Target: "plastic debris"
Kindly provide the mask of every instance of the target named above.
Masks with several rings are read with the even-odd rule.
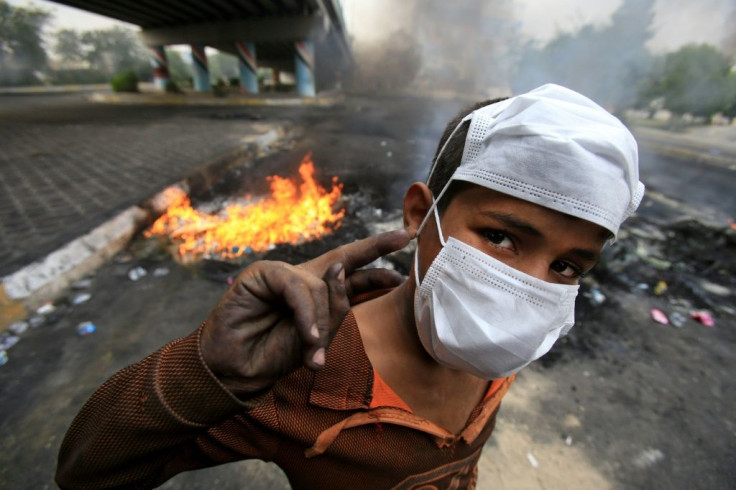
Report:
[[[8,363],[9,359],[7,352],[4,350],[0,350],[0,366],[4,365]]]
[[[146,276],[148,272],[144,268],[139,266],[132,269],[128,272],[128,276],[131,281],[137,281]]]
[[[89,293],[81,293],[76,295],[72,298],[71,303],[74,305],[78,305],[88,301],[93,296]]]
[[[168,268],[164,267],[158,267],[152,272],[153,277],[162,277],[167,275],[171,272]]]
[[[6,351],[12,347],[21,339],[17,336],[13,335],[9,335],[5,334],[7,335],[0,336],[0,350]]]
[[[583,294],[585,297],[589,298],[591,303],[597,306],[602,304],[606,301],[606,296],[597,288],[592,288],[591,290]]]
[[[383,147],[385,147],[387,144],[388,143],[384,140],[380,142],[380,145]]]
[[[702,310],[697,310],[690,313],[690,317],[695,320],[706,326],[713,327],[715,326],[715,322],[712,316],[708,311]]]
[[[526,456],[529,462],[533,468],[537,468],[539,467],[539,463],[532,453],[527,451]]]
[[[638,283],[635,287],[635,289],[643,291],[647,291],[651,288],[650,287],[648,284],[644,283]]]
[[[565,443],[567,446],[571,446],[573,442],[573,440],[572,436],[567,436],[565,439]]]
[[[88,335],[96,331],[97,327],[91,322],[83,322],[78,324],[76,328],[77,333],[80,337]]]
[[[36,328],[40,326],[44,323],[45,319],[45,317],[41,315],[34,315],[30,317],[28,321],[31,328]]]
[[[90,279],[82,279],[72,284],[72,288],[77,290],[90,288],[92,284],[92,280]]]
[[[673,327],[680,328],[684,327],[685,323],[687,322],[687,318],[682,314],[678,312],[674,312],[670,314],[669,319]]]
[[[657,449],[653,449],[649,448],[642,451],[637,458],[633,461],[634,465],[640,468],[646,468],[651,466],[665,459],[665,454],[661,450]]]
[[[51,313],[55,311],[55,307],[52,302],[47,302],[36,310],[36,313],[40,315],[46,315]]]
[[[667,283],[664,281],[658,281],[653,290],[653,293],[657,296],[659,296],[663,294],[667,291],[668,287]]]
[[[667,316],[664,312],[656,308],[651,310],[650,314],[652,319],[656,322],[665,325],[669,325],[669,320]]]
[[[13,323],[8,326],[7,330],[11,333],[15,335],[22,335],[29,327],[29,323],[24,321],[19,321]]]

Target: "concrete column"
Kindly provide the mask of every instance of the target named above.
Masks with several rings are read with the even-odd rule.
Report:
[[[251,42],[237,41],[236,46],[237,56],[239,60],[240,76],[240,85],[242,89],[249,93],[255,94],[259,92],[257,73],[257,63],[255,45]]]
[[[202,44],[192,44],[191,47],[195,91],[200,92],[207,92],[211,90],[211,85],[209,75],[207,59],[205,51],[205,46]]]
[[[154,83],[157,88],[161,90],[165,90],[166,85],[170,78],[168,67],[168,61],[164,45],[152,46],[151,48]]]
[[[303,41],[296,41],[295,46],[296,49],[295,56],[297,91],[299,95],[309,97],[314,97],[316,92],[315,88],[314,71],[314,47],[311,41],[301,40]]]

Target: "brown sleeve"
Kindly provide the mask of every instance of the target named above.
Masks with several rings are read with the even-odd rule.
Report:
[[[257,454],[241,455],[217,449],[217,441],[208,441],[210,428],[248,410],[250,404],[242,403],[221,384],[205,365],[198,348],[201,328],[186,337],[173,341],[145,359],[118,372],[100,387],[86,403],[73,422],[65,437],[59,453],[56,480],[60,488],[149,488],[182,471],[214,465],[246,457],[265,457]]]

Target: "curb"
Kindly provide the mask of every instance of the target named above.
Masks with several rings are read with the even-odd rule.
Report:
[[[268,147],[289,134],[292,128],[287,124],[281,123],[264,133],[246,136],[239,147],[211,161],[193,168],[184,179],[162,190],[140,204],[128,208],[86,234],[70,242],[40,259],[0,279],[0,333],[14,322],[23,320],[44,303],[55,300],[74,283],[99,267],[127,246],[132,237],[143,227],[165,211],[169,204],[165,196],[167,190],[176,187],[189,192],[198,192],[208,188],[225,172],[245,158],[259,157],[268,152]]]
[[[218,98],[212,97],[193,97],[186,95],[152,94],[112,94],[94,93],[88,98],[92,101],[99,103],[122,104],[171,105],[204,106],[316,106],[331,107],[344,101],[344,96],[330,96],[311,98],[292,97],[284,98],[247,98],[235,96]]]
[[[7,87],[0,88],[0,95],[31,95],[48,94],[71,93],[85,92],[108,89],[110,85],[106,83],[104,84],[79,84],[71,85],[45,86]]]
[[[709,154],[702,150],[684,148],[678,147],[678,148],[654,141],[654,140],[637,136],[637,141],[642,147],[664,156],[683,159],[687,159],[730,170],[736,170],[736,157],[732,157]]]
[[[669,133],[661,130],[638,126],[634,124],[630,128],[640,146],[664,156],[676,158],[692,160],[697,162],[704,163],[730,170],[736,170],[736,141],[731,141],[727,139],[709,138],[700,138],[695,135]],[[736,135],[735,127],[732,135]]]

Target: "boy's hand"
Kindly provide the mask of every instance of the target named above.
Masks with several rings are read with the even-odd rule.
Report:
[[[318,370],[324,363],[325,351],[349,309],[349,297],[369,290],[396,286],[403,280],[397,272],[381,269],[355,270],[382,256],[402,248],[409,242],[409,234],[401,230],[382,234],[339,247],[299,266],[294,266],[281,262],[262,261],[254,263],[242,271],[206,320],[201,339],[201,350],[205,363],[232,392],[241,397],[250,397],[270,388],[279,378],[303,365]]]

